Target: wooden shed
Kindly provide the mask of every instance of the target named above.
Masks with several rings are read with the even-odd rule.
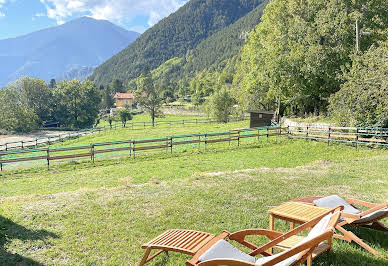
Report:
[[[270,111],[260,110],[249,110],[246,112],[250,113],[250,126],[251,128],[255,127],[259,127],[270,126],[271,124],[271,120],[272,120],[274,116],[274,112]]]

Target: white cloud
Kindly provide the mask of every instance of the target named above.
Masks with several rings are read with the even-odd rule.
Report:
[[[6,17],[5,16],[5,14],[1,12],[0,13],[0,18]]]
[[[40,17],[47,16],[43,13],[37,13],[36,12],[35,17]]]
[[[78,13],[88,14],[95,19],[105,19],[119,24],[130,21],[137,16],[144,16],[148,17],[148,25],[151,26],[155,24],[164,17],[175,11],[188,0],[40,0],[46,8],[48,17],[57,20],[58,23],[63,22],[66,18]],[[0,0],[0,2],[6,0]]]

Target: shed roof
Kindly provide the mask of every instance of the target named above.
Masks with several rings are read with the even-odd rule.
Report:
[[[274,113],[273,111],[259,110],[247,110],[246,112],[250,113],[265,114],[269,114],[273,115]]]
[[[114,97],[116,99],[133,99],[134,97],[133,93],[116,93]]]

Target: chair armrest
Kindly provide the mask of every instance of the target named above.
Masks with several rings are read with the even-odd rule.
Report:
[[[362,217],[366,215],[374,212],[385,208],[388,207],[388,202],[386,202],[382,204],[379,204],[370,209],[366,211],[361,213],[360,216]]]
[[[360,205],[370,208],[372,208],[378,205],[379,204],[373,203],[372,203],[356,199],[349,198],[345,200],[347,201],[347,202],[352,205],[357,204],[355,205]]]

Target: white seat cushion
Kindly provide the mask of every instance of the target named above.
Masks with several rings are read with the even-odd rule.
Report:
[[[244,261],[252,263],[255,263],[256,260],[257,259],[243,252],[226,241],[224,240],[220,240],[217,242],[201,256],[200,255],[199,261],[201,262],[210,260],[215,259],[232,259]]]
[[[343,199],[337,195],[333,195],[325,197],[324,197],[314,201],[314,204],[319,207],[331,208],[335,208],[340,206],[344,206],[344,210],[342,210],[346,213],[354,214],[358,214],[361,213],[360,210],[359,210],[355,208]]]
[[[380,220],[378,219],[382,218],[388,214],[388,208],[384,208],[386,209],[378,210],[376,211],[371,213],[364,216],[360,219],[353,222],[354,224],[361,223],[366,223],[371,222],[375,220]]]

